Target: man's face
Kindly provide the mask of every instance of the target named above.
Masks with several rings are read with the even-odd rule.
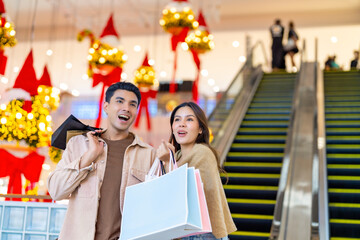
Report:
[[[115,91],[113,96],[111,97],[110,102],[104,102],[104,109],[108,116],[108,128],[115,131],[119,132],[123,131],[127,131],[136,118],[138,108],[138,99],[134,93],[126,90],[119,89]]]

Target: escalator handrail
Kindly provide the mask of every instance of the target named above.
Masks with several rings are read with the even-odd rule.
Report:
[[[330,240],[329,220],[328,203],[328,194],[327,171],[326,144],[325,110],[324,91],[324,81],[323,76],[320,69],[317,69],[317,92],[316,90],[317,98],[317,122],[318,126],[317,131],[317,137],[315,153],[317,158],[318,163],[318,172],[313,171],[313,181],[315,180],[313,187],[313,194],[312,221],[311,225],[312,229],[311,233],[316,233],[317,230],[318,237],[313,239]]]
[[[274,215],[271,228],[270,235],[269,239],[273,240],[278,239],[280,232],[282,213],[283,215],[285,192],[288,180],[290,165],[290,158],[292,143],[294,128],[294,121],[297,109],[299,104],[298,97],[299,93],[298,88],[299,90],[299,84],[300,74],[297,74],[296,78],[293,98],[293,102],[290,115],[289,124],[287,132],[286,142],[285,144],[284,155],[282,163],[281,173],[279,181],[278,190],[277,194],[275,207],[274,211]]]
[[[232,109],[230,113],[225,121],[222,125],[221,130],[217,139],[215,139],[212,145],[218,151],[221,165],[222,166],[226,158],[227,154],[236,135],[238,131],[238,127],[240,126],[242,121],[245,116],[247,110],[260,83],[263,76],[263,71],[259,65],[252,73],[248,83],[242,89],[239,95],[236,99]]]
[[[243,65],[235,76],[230,84],[226,90],[223,94],[218,102],[217,102],[215,107],[213,111],[209,114],[208,119],[211,119],[214,115],[219,106],[224,102],[227,96],[229,91],[233,85],[237,82],[238,78],[245,70],[246,69],[250,67],[251,69],[252,67],[252,58],[253,52],[254,50],[257,46],[262,44],[262,41],[260,40],[258,41],[257,41],[251,49],[251,50],[247,57],[245,64]]]

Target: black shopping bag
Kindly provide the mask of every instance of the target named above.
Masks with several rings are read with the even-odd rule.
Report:
[[[100,128],[91,127],[91,126],[83,124],[82,122],[72,115],[70,115],[61,125],[52,135],[51,140],[51,146],[64,150],[66,147],[68,132],[68,131],[77,130],[78,133],[82,132],[84,133],[88,131],[100,130]]]

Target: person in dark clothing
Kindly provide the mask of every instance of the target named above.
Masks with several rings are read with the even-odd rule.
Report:
[[[299,50],[297,46],[297,40],[299,39],[297,33],[295,32],[294,25],[294,24],[291,20],[289,23],[288,43],[283,47],[287,55],[288,53],[291,59],[292,67],[296,69],[296,66],[294,60],[294,55],[299,52]]]
[[[276,19],[274,24],[270,27],[270,31],[272,39],[272,67],[273,71],[277,71],[279,69],[285,69],[285,56],[282,42],[284,34],[284,28],[281,24],[281,20],[280,19]]]
[[[358,65],[359,55],[359,51],[354,51],[354,58],[351,62],[350,67],[351,70],[356,70]]]

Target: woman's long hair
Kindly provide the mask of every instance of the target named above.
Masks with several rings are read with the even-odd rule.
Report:
[[[197,137],[194,143],[198,143],[203,144],[210,148],[211,150],[214,154],[216,158],[219,171],[220,172],[226,172],[221,168],[220,161],[217,151],[212,147],[211,146],[209,142],[210,137],[210,133],[206,116],[202,109],[195,103],[193,102],[184,102],[176,107],[172,112],[170,118],[171,136],[169,142],[174,145],[175,149],[176,152],[181,149],[181,145],[177,142],[173,132],[172,126],[174,121],[175,115],[178,110],[183,107],[190,107],[193,111],[199,123],[199,126],[202,131],[201,132]]]

